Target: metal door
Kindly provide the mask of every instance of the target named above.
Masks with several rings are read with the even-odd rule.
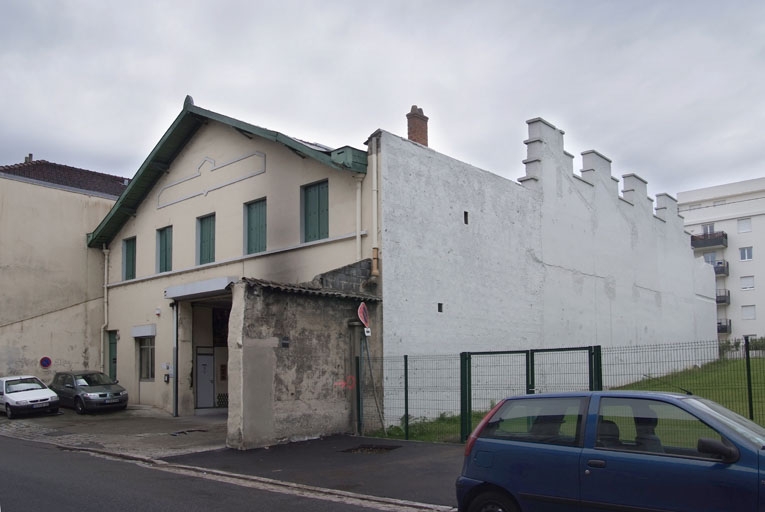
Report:
[[[108,355],[109,364],[108,368],[109,376],[112,380],[116,380],[117,376],[117,344],[116,331],[108,331],[109,340],[109,344]]]
[[[210,354],[197,354],[196,363],[196,388],[197,408],[209,408],[215,406],[215,383],[214,360],[214,355]]]

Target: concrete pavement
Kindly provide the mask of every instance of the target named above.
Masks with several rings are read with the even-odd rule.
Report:
[[[227,417],[224,409],[209,415],[175,418],[163,411],[151,407],[131,405],[128,410],[79,416],[66,408],[57,416],[39,416],[9,420],[0,414],[0,435],[53,444],[67,448],[133,460],[153,465],[160,469],[174,469],[188,473],[244,481],[261,485],[294,490],[376,502],[384,511],[388,505],[393,510],[455,510],[454,482],[461,469],[463,446],[340,435],[239,452],[225,447]]]

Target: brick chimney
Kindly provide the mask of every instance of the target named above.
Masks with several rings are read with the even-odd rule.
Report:
[[[33,160],[33,154],[31,153],[29,153],[28,156],[25,157],[25,162],[23,163],[31,163]]]
[[[428,121],[428,117],[423,114],[423,110],[415,105],[413,105],[410,112],[406,115],[408,122],[408,139],[428,147],[428,130],[427,125]]]

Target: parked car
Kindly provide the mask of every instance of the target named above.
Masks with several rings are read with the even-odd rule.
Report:
[[[626,392],[606,391],[512,397],[501,401],[484,418],[467,440],[462,473],[455,484],[460,512],[511,512],[616,510],[764,512],[765,505],[765,428],[709,400],[694,396],[657,392]]]
[[[0,377],[0,406],[5,412],[6,418],[11,419],[20,415],[40,412],[57,413],[59,409],[59,397],[39,379],[33,376],[26,375],[24,376],[14,376]]]
[[[128,392],[120,385],[102,372],[85,370],[79,371],[56,372],[50,387],[59,397],[62,406],[71,407],[79,414],[83,414],[88,411],[112,409],[126,409],[128,402]]]

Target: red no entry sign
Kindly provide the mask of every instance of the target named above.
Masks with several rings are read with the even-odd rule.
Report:
[[[365,327],[369,328],[369,318],[368,309],[365,303],[363,301],[358,308],[358,317]]]

